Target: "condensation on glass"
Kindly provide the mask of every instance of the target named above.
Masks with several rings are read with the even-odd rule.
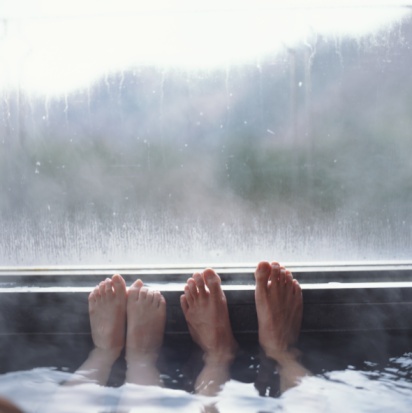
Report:
[[[22,15],[12,11],[0,16],[0,265],[138,264],[247,263],[265,259],[297,262],[403,260],[411,259],[412,197],[412,76],[412,14],[407,7],[302,8],[268,7],[255,8],[251,6],[193,9],[154,8],[84,13],[37,12]]]

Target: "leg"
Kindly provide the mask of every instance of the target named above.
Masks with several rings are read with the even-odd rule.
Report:
[[[233,335],[230,323],[226,298],[222,290],[220,277],[211,269],[206,269],[202,274],[196,273],[188,280],[181,298],[181,304],[191,336],[204,352],[204,367],[196,380],[195,389],[197,393],[207,395],[216,395],[223,384],[230,379],[229,368],[235,356],[237,345]]]
[[[256,285],[255,296],[259,330],[259,342],[266,356],[276,361],[278,365],[282,392],[297,384],[298,380],[304,376],[310,374],[299,362],[299,352],[295,347],[300,331],[303,306],[301,288],[290,272],[276,263],[260,262],[255,273]]]
[[[159,291],[153,291],[143,286],[142,280],[137,280],[130,288],[128,292],[127,303],[127,322],[126,353],[127,370],[126,375],[126,382],[144,385],[161,385],[160,375],[156,365],[159,351],[163,341],[166,318],[166,301]]]
[[[101,385],[106,385],[112,366],[119,356],[124,346],[125,327],[126,315],[126,288],[125,281],[120,275],[116,274],[110,279],[108,278],[100,283],[89,295],[89,312],[92,336],[94,347],[88,358],[77,371],[74,378],[64,384],[71,385],[91,381],[96,382]]]

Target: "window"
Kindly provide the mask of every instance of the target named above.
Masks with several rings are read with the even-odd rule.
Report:
[[[412,235],[412,167],[411,68],[412,16],[408,7],[345,6],[313,7],[268,2],[212,3],[201,6],[175,2],[163,9],[161,1],[141,8],[118,1],[115,10],[109,1],[89,9],[74,2],[71,9],[59,9],[51,2],[7,2],[0,20],[0,232],[0,261],[1,265],[155,264],[174,265],[201,263],[245,263],[274,258],[284,262],[369,261],[411,260]]]

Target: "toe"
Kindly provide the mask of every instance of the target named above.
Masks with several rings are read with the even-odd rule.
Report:
[[[154,299],[154,291],[148,289],[146,297],[146,302],[149,302],[147,303],[152,304]]]
[[[95,288],[89,295],[88,297],[89,309],[93,309],[97,303],[97,299],[95,291]]]
[[[185,315],[189,308],[188,302],[185,294],[184,294],[180,296],[180,302],[183,313],[184,313]]]
[[[135,288],[140,290],[143,286],[143,283],[141,279],[137,279],[132,285],[131,288]]]
[[[267,262],[260,262],[257,267],[255,273],[256,287],[262,289],[266,289],[269,278],[271,271],[271,265]]]
[[[197,288],[199,292],[200,297],[203,298],[207,297],[207,292],[205,287],[205,283],[204,279],[202,275],[198,273],[194,273],[192,278],[193,278],[196,284]]]
[[[197,298],[199,293],[194,279],[193,278],[189,278],[187,281],[187,285],[189,289],[191,296],[192,294],[193,299],[195,299]]]
[[[117,274],[116,274],[112,276],[112,283],[113,289],[116,295],[120,294],[124,294],[126,291],[126,285],[125,281],[121,275]]]
[[[101,297],[105,297],[106,295],[106,290],[105,281],[103,281],[99,283],[99,293]]]
[[[187,305],[190,306],[194,304],[194,299],[195,299],[191,293],[190,289],[188,284],[186,284],[184,290],[184,297],[185,295]]]
[[[132,299],[133,300],[138,300],[140,291],[143,286],[143,282],[139,279],[135,281],[129,289],[127,294],[128,298],[128,300]]]
[[[139,300],[146,300],[147,296],[149,291],[147,287],[141,287],[139,293]]]
[[[285,283],[287,284],[291,284],[293,281],[293,277],[292,273],[288,270],[286,270],[285,279]]]
[[[111,279],[107,278],[104,283],[105,285],[105,290],[106,296],[111,297],[114,295],[113,286]]]
[[[286,269],[283,267],[280,268],[279,277],[279,283],[282,285],[286,284]]]
[[[300,295],[301,295],[301,288],[299,282],[295,279],[293,279],[293,294]]]
[[[276,262],[272,262],[271,267],[271,271],[269,279],[272,283],[275,282],[275,283],[279,281],[281,269],[280,265]]]
[[[89,295],[88,300],[88,302],[89,312],[93,312],[97,307],[101,299],[100,293],[99,286],[96,286]]]
[[[154,292],[153,290],[153,305],[157,308],[159,305],[161,299],[161,295],[160,291],[155,290]]]
[[[89,300],[92,299],[95,301],[97,301],[100,295],[99,287],[98,285],[94,287],[94,288],[89,295]]]
[[[140,290],[143,286],[144,285],[141,279],[137,279],[131,286],[129,289],[129,291],[131,290],[135,290],[140,291]]]
[[[166,310],[166,301],[165,297],[161,294],[160,295],[160,299],[159,308],[163,311],[165,312]]]
[[[206,285],[208,288],[210,292],[211,296],[216,296],[220,297],[222,293],[222,290],[220,284],[221,284],[221,280],[214,270],[210,269],[206,269],[203,273],[203,275]]]

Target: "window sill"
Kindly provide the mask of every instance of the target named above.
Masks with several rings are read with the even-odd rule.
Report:
[[[0,267],[0,312],[3,316],[2,335],[25,334],[90,334],[87,299],[88,294],[97,283],[116,272],[120,272],[129,286],[137,277],[143,279],[146,284],[162,291],[168,304],[166,333],[171,334],[187,334],[187,326],[180,308],[179,299],[186,281],[197,268],[188,267],[68,267],[28,268]],[[398,263],[292,264],[288,266],[299,281],[303,290],[304,308],[302,332],[348,332],[380,330],[412,330],[412,263]],[[228,302],[232,325],[235,334],[257,333],[257,323],[254,299],[254,266],[220,266],[215,267],[221,278]]]

